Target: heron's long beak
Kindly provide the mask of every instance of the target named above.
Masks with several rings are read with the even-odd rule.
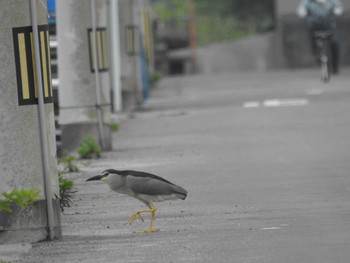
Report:
[[[95,175],[97,176],[94,176],[86,180],[87,181],[95,181],[100,180],[106,176],[99,175]]]

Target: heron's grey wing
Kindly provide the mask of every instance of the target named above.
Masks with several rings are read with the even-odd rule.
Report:
[[[147,177],[141,177],[127,176],[127,183],[132,191],[138,194],[154,196],[158,196],[175,195],[184,200],[187,194],[187,191],[181,187],[173,184],[169,182],[162,180],[158,180],[157,178]]]
[[[129,175],[137,177],[147,177],[158,180],[163,181],[167,183],[172,184],[172,183],[161,177],[150,173],[138,171],[131,170],[127,170],[125,171],[121,171],[123,175]]]

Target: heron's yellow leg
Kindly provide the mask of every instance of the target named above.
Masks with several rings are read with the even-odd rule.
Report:
[[[149,227],[145,230],[143,231],[147,233],[153,232],[157,232],[160,230],[153,229],[153,224],[155,217],[155,213],[157,210],[157,209],[153,204],[152,202],[149,202],[145,204],[151,209],[147,210],[138,210],[131,215],[131,217],[124,223],[126,224],[130,223],[131,224],[138,215],[142,220],[143,220],[140,214],[143,213],[151,213],[151,219]]]
[[[154,219],[155,219],[155,213],[157,210],[158,209],[153,206],[154,207],[150,209],[151,215],[152,216],[151,219],[149,227],[145,230],[143,231],[147,233],[153,232],[157,232],[159,231],[158,229],[154,229],[152,228]]]

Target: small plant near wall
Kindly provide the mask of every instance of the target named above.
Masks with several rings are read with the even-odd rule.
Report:
[[[66,155],[61,158],[59,162],[64,165],[62,173],[63,172],[67,172],[68,173],[75,172],[79,172],[79,168],[76,166],[75,161],[75,157],[71,155]]]
[[[63,214],[65,208],[67,208],[71,207],[72,203],[72,199],[77,191],[73,190],[74,185],[74,181],[70,179],[65,178],[62,174],[62,173],[59,172],[58,176],[59,180],[60,204],[60,209]]]
[[[150,85],[155,85],[155,83],[159,81],[162,76],[160,72],[156,71],[152,73],[149,76],[149,81]]]
[[[5,199],[0,200],[0,211],[2,211],[10,213],[12,212],[12,205],[16,205],[22,208],[26,208],[31,206],[34,202],[38,200],[39,190],[30,188],[31,189],[21,188],[23,189],[14,188],[12,191],[8,192],[3,192],[2,195]]]
[[[100,155],[101,149],[96,142],[94,138],[90,136],[85,136],[81,141],[78,149],[78,153],[81,158],[84,159],[98,158]]]
[[[118,130],[119,130],[119,124],[116,122],[112,122],[110,125],[112,131],[115,132]]]

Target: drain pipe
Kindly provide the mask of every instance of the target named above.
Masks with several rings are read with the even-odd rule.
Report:
[[[105,147],[104,140],[103,133],[104,135],[103,124],[103,116],[101,107],[100,88],[100,79],[97,56],[98,56],[97,44],[96,19],[96,9],[95,0],[90,0],[90,4],[92,23],[92,35],[93,39],[92,44],[92,49],[94,54],[93,59],[93,63],[95,71],[94,70],[95,80],[95,85],[96,83],[95,92],[96,96],[95,100],[96,104],[96,112],[98,125],[99,141],[102,148],[103,150]]]
[[[118,0],[110,0],[109,16],[110,40],[111,62],[111,72],[113,93],[114,109],[113,107],[114,112],[119,112],[122,110],[121,85],[120,81],[121,77],[120,56],[120,45],[119,40],[120,42],[119,21],[119,11]]]
[[[37,8],[36,4],[37,0],[30,0],[30,11],[32,27],[34,48],[34,52],[36,72],[36,79],[38,90],[38,105],[39,127],[39,132],[41,143],[41,154],[42,166],[44,181],[44,186],[47,209],[48,229],[49,235],[49,239],[52,240],[54,239],[54,221],[53,196],[51,185],[51,180],[49,172],[48,162],[48,143],[46,133],[45,111],[44,106],[44,100],[42,79],[41,64],[40,54],[39,39],[38,25],[37,18]]]

